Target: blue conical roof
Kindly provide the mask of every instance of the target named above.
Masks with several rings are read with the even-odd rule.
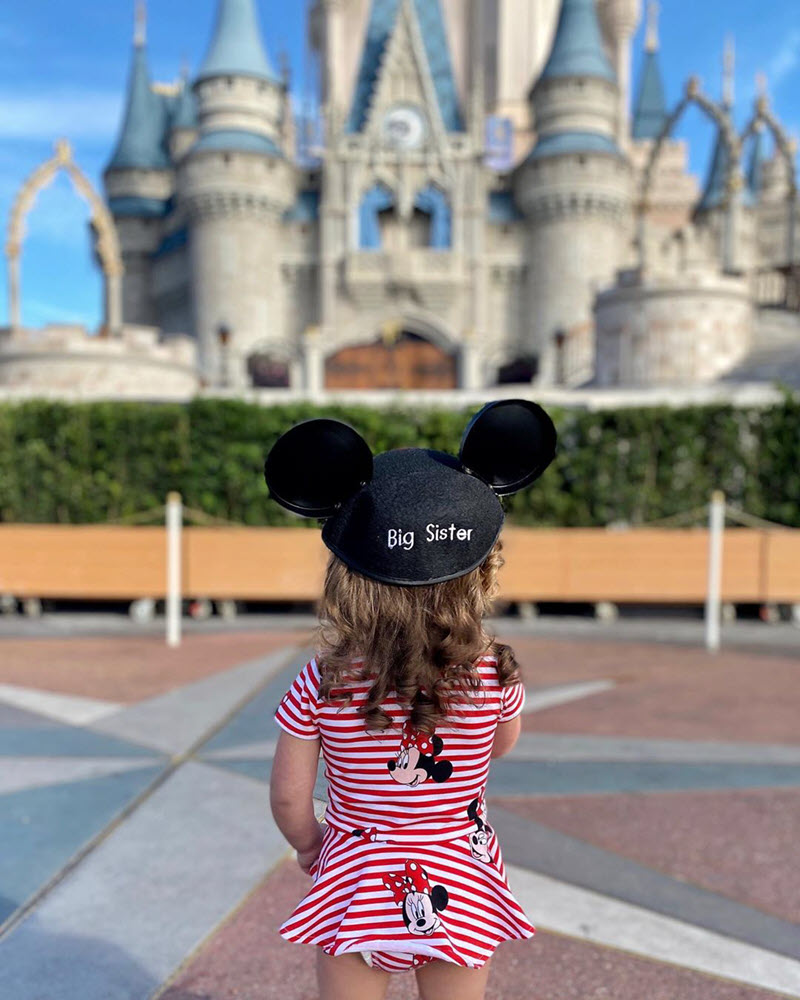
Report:
[[[696,210],[702,212],[721,207],[726,202],[726,188],[730,159],[728,148],[724,140],[721,130],[717,129],[717,133],[710,168],[702,195]],[[753,199],[749,186],[741,192],[741,200],[743,205],[753,205]]]
[[[280,82],[269,61],[263,43],[254,0],[219,0],[216,23],[211,43],[198,75],[198,80],[217,75],[242,75],[264,78],[274,82]]]
[[[765,159],[764,128],[757,128],[754,134],[747,170],[747,187],[750,194],[755,200],[759,199],[764,183],[764,163]]]
[[[539,79],[545,80],[560,77],[586,76],[602,78],[615,83],[616,77],[604,47],[594,0],[563,0],[551,53]]]
[[[709,171],[701,198],[698,204],[698,210],[703,211],[719,207],[725,201],[726,185],[726,179],[729,166],[729,156],[728,149],[719,130],[717,130],[716,138]]]
[[[198,125],[198,115],[196,99],[189,82],[184,80],[184,86],[176,101],[172,114],[170,126],[173,129],[195,129]]]
[[[151,88],[145,48],[143,43],[137,42],[134,48],[134,55],[129,80],[125,116],[115,151],[107,169],[166,169],[170,167],[169,156],[164,144],[165,124],[165,106],[159,95],[155,94]]]
[[[646,52],[642,70],[641,81],[634,110],[632,129],[632,137],[637,140],[654,139],[658,138],[668,118],[665,94],[657,51],[653,50]]]

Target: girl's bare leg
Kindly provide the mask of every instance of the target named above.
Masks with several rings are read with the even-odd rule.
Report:
[[[388,988],[390,973],[368,966],[360,954],[351,953],[335,957],[329,956],[318,947],[317,964],[317,971],[320,1000],[383,1000]]]
[[[441,960],[435,960],[417,969],[416,976],[421,1000],[483,1000],[489,976],[489,961],[481,969],[470,969]]]

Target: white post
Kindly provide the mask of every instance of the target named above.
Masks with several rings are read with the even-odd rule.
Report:
[[[714,491],[709,508],[709,541],[707,597],[705,612],[705,630],[706,648],[710,651],[718,651],[720,642],[721,590],[722,566],[722,549],[725,513],[725,494],[720,491]]]
[[[167,544],[167,579],[166,610],[167,644],[173,647],[179,646],[181,641],[181,609],[182,605],[181,584],[181,544],[182,522],[182,498],[178,492],[170,492],[167,497],[166,514]]]

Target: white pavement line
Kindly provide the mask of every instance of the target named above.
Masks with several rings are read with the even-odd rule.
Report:
[[[608,680],[598,680],[557,686],[540,689],[534,688],[526,688],[526,699],[524,713],[530,713],[574,701],[609,690],[616,686],[614,681]]]
[[[728,763],[800,765],[800,746],[747,743],[721,743],[705,741],[660,740],[560,734],[522,733],[516,745],[506,759],[525,761],[560,761],[647,762],[672,763]]]
[[[0,684],[0,702],[31,711],[40,715],[73,725],[86,725],[117,712],[122,706],[117,703],[90,698],[63,694],[27,687],[5,684]]]
[[[663,916],[632,904],[622,902],[592,891],[572,886],[513,865],[506,865],[513,891],[525,909],[534,926],[656,960],[711,974],[725,979],[800,997],[800,962],[679,920]]]
[[[0,774],[0,795],[30,789],[70,783],[164,764],[163,758],[141,756],[133,758],[98,758],[16,757],[6,758]]]
[[[12,998],[45,997],[49,1000],[145,1000],[219,924],[287,852],[287,845],[269,816],[268,793],[256,794],[252,780],[190,760],[170,776],[126,821],[115,829],[60,882],[41,903],[0,941],[0,996]]]
[[[278,651],[147,700],[125,709],[93,725],[93,730],[164,752],[175,754],[183,753],[192,746],[252,692],[299,654],[297,647],[283,647]]]

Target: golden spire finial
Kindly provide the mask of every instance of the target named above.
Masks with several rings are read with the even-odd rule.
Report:
[[[659,40],[658,23],[660,6],[657,0],[649,0],[647,11],[647,23],[645,48],[648,53],[652,53],[658,51],[659,45]]]
[[[735,96],[735,42],[732,35],[728,35],[726,39],[724,59],[723,90],[723,102],[728,109],[733,107]]]
[[[135,15],[135,25],[134,44],[140,47],[146,44],[147,13],[145,0],[136,0]]]
[[[65,165],[72,160],[72,150],[71,145],[67,139],[61,138],[55,141],[56,160],[61,165]]]
[[[767,78],[765,72],[758,72],[755,79],[756,97],[756,107],[760,114],[764,112],[769,108],[769,100],[767,90]]]

